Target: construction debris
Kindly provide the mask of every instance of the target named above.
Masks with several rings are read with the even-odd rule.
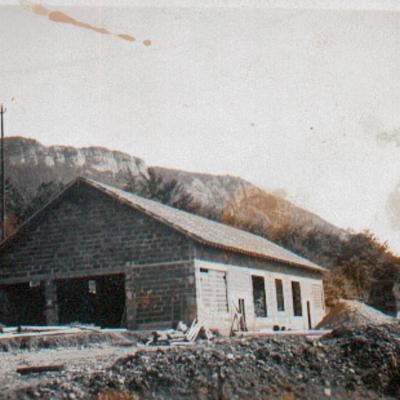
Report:
[[[400,348],[399,344],[400,328],[399,324],[392,325],[361,327],[354,329],[339,329],[313,342],[302,336],[268,336],[252,338],[219,338],[211,342],[199,342],[195,345],[179,347],[171,346],[161,349],[146,347],[118,360],[110,367],[99,371],[95,364],[89,369],[73,372],[66,370],[62,376],[49,374],[45,379],[17,388],[2,398],[16,400],[40,398],[45,400],[102,398],[101,395],[111,389],[130,396],[125,398],[157,400],[173,399],[177,400],[192,399],[196,400],[215,399],[298,399],[317,400],[329,398],[340,400],[363,400],[400,399]]]
[[[177,325],[177,330],[182,332],[185,333],[187,332],[189,328],[188,327],[183,321],[179,321]]]
[[[202,326],[197,319],[194,319],[190,328],[186,335],[186,339],[191,342],[195,341],[200,332],[200,331],[202,328]]]
[[[184,345],[186,343],[192,343],[199,338],[210,340],[214,339],[215,335],[211,330],[206,327],[195,318],[189,329],[183,322],[178,322],[176,330],[171,329],[167,330],[163,330],[153,331],[146,341],[144,345],[151,346],[164,346],[173,345],[175,346],[180,344]]]
[[[132,332],[122,328],[114,329],[103,329],[99,327],[91,325],[74,324],[69,326],[36,326],[4,327],[0,336],[0,351],[8,351],[12,349],[22,348],[37,349],[45,347],[48,348],[60,346],[79,345],[85,345],[85,343],[91,343],[110,342],[119,347],[130,347],[134,346],[138,343],[142,343],[147,346],[167,346],[191,343],[199,337],[203,339],[212,340],[216,335],[196,320],[195,320],[189,330],[186,324],[179,322],[176,329],[170,329],[154,331],[150,333],[147,331],[142,331]]]

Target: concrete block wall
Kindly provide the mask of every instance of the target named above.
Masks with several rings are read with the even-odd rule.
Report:
[[[175,325],[180,320],[191,322],[194,318],[196,314],[196,303],[195,276],[193,262],[176,262],[145,266],[133,265],[127,269],[125,286],[126,290],[127,308],[127,327],[133,329],[149,329],[157,327],[170,327]]]
[[[2,251],[0,255],[0,282],[2,283],[53,278],[61,279],[84,274],[88,275],[111,271],[122,272],[127,263],[144,264],[188,260],[192,258],[191,244],[184,236],[140,212],[135,210],[84,184],[78,183],[69,192],[66,197],[47,210],[39,223],[34,224],[19,238],[17,243]]]
[[[37,223],[33,224],[13,243],[0,253],[0,286],[20,282],[41,282],[45,286],[47,323],[57,323],[57,296],[55,290],[55,280],[62,279],[124,273],[126,277],[126,288],[138,290],[139,306],[132,306],[134,300],[126,298],[128,311],[136,313],[139,324],[169,321],[172,315],[177,319],[181,312],[189,317],[195,301],[194,272],[192,261],[192,243],[183,235],[150,217],[129,207],[85,184],[78,183],[67,192],[66,196],[48,208]],[[153,309],[146,310],[143,304],[148,291],[152,291]],[[177,290],[175,306],[170,305],[174,286]],[[134,327],[135,323],[130,315],[129,325]],[[179,308],[172,312],[170,308],[174,306]]]

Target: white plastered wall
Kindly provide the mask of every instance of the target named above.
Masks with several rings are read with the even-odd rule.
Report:
[[[325,315],[322,278],[314,278],[306,277],[302,274],[297,275],[294,268],[293,273],[281,272],[275,266],[276,272],[253,268],[225,264],[195,259],[196,280],[197,314],[200,321],[210,328],[218,329],[224,334],[229,333],[234,313],[234,306],[238,307],[238,300],[244,298],[247,327],[249,331],[268,330],[277,325],[282,328],[294,330],[304,330],[309,328],[307,310],[307,301],[310,305],[312,327],[316,326]],[[214,309],[210,306],[210,302],[203,298],[206,294],[202,291],[201,276],[200,269],[206,269],[210,271],[226,272],[226,289],[228,304],[228,311],[223,311]],[[254,311],[252,276],[259,276],[264,278],[267,309],[267,317],[256,317]],[[294,316],[291,284],[292,280],[300,283],[302,304],[302,316]],[[283,284],[285,311],[278,311],[275,284],[275,279],[281,279]]]

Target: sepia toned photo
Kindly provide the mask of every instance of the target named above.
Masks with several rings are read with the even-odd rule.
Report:
[[[385,0],[0,0],[0,399],[95,400],[368,400],[400,399],[400,2]]]

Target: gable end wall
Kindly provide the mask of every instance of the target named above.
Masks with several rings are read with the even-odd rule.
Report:
[[[22,282],[40,281],[52,295],[50,303],[56,303],[54,289],[50,290],[56,280],[119,273],[125,273],[126,309],[128,327],[135,327],[139,324],[170,324],[172,319],[190,319],[195,307],[195,283],[192,250],[192,243],[183,235],[150,217],[85,184],[77,183],[63,197],[44,212],[39,223],[32,225],[7,249],[3,249],[0,255],[0,285]],[[57,322],[55,309],[46,311],[51,317],[48,322]]]

